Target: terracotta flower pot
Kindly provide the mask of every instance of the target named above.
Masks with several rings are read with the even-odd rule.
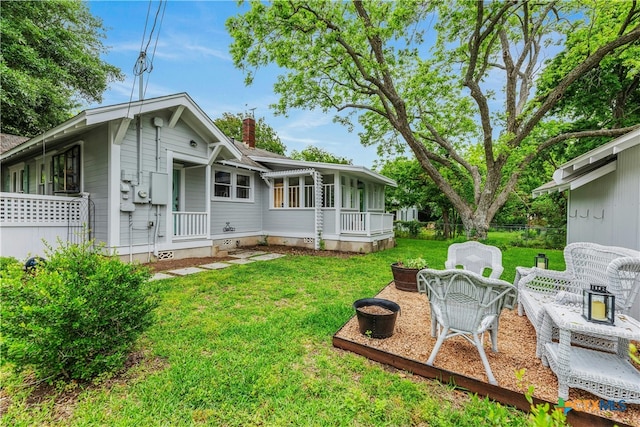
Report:
[[[378,298],[366,298],[355,301],[353,305],[357,316],[360,332],[364,335],[374,338],[386,338],[393,335],[397,315],[400,310],[400,306],[396,303],[389,300]]]
[[[417,283],[417,274],[420,270],[416,268],[408,268],[398,265],[398,263],[392,263],[391,266],[392,271],[395,285],[398,290],[413,292],[418,292]]]

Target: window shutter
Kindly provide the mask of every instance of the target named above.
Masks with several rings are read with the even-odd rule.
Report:
[[[22,187],[23,193],[27,194],[31,193],[29,191],[29,165],[25,165],[23,177]]]

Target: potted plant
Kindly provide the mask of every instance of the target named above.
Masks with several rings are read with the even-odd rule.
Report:
[[[419,257],[420,258],[415,258],[403,260],[399,260],[398,262],[391,264],[391,267],[394,279],[394,284],[398,290],[413,292],[417,292],[417,275],[418,271],[428,267],[427,261]]]
[[[377,298],[363,298],[354,302],[353,306],[356,312],[360,333],[371,338],[386,338],[393,335],[397,315],[400,310],[400,306],[396,303],[387,299]]]

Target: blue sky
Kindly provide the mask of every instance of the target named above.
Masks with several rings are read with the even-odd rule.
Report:
[[[351,159],[354,164],[370,167],[377,158],[375,147],[362,147],[357,132],[349,133],[345,127],[332,122],[333,115],[315,111],[298,110],[290,111],[288,117],[274,116],[268,105],[276,102],[273,86],[279,71],[275,66],[259,70],[252,86],[245,86],[243,73],[234,67],[228,48],[232,40],[226,31],[224,23],[228,17],[243,12],[235,1],[182,1],[172,0],[167,3],[161,26],[151,74],[144,74],[146,90],[145,99],[186,91],[202,109],[213,119],[220,117],[224,112],[239,113],[255,108],[255,118],[263,117],[277,133],[287,148],[287,155],[293,150],[299,151],[310,145],[316,145],[336,155]],[[112,83],[103,97],[102,106],[130,101],[134,81],[133,68],[142,46],[148,10],[149,16],[144,44],[146,45],[158,3],[153,0],[149,12],[149,1],[89,1],[88,5],[93,15],[102,19],[107,30],[104,44],[110,48],[103,60],[120,68],[126,76],[125,81]],[[156,32],[147,51],[150,57],[153,52]],[[136,82],[132,100],[138,100],[138,86]]]

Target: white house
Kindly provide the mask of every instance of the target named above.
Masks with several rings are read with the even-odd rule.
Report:
[[[43,253],[43,239],[55,245],[56,239],[71,240],[83,229],[125,258],[143,260],[214,255],[220,251],[261,242],[335,250],[369,252],[394,246],[393,215],[384,212],[385,186],[396,186],[395,181],[360,166],[306,162],[294,160],[255,147],[255,121],[248,117],[243,123],[244,142],[234,141],[223,134],[186,93],[86,110],[55,128],[28,140],[3,136],[1,163],[0,224],[1,255],[20,258]]]
[[[613,246],[617,246],[640,250],[640,127],[633,131],[617,138],[562,165],[553,173],[553,181],[533,190],[534,197],[551,192],[569,190],[569,196],[567,214],[567,243],[584,241]]]

